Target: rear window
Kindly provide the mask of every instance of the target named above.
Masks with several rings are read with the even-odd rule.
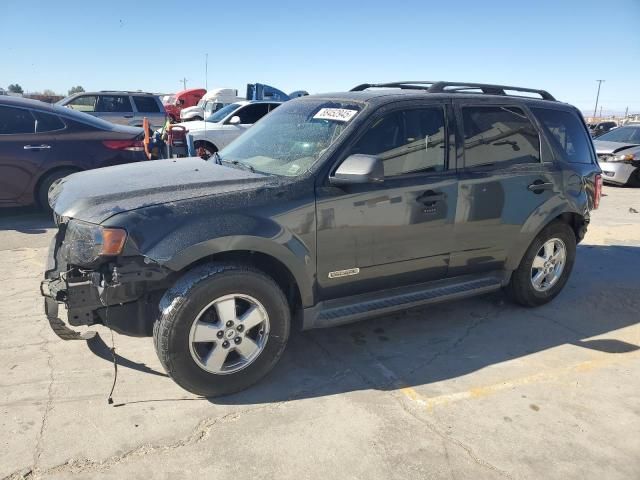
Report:
[[[160,109],[154,97],[146,96],[133,96],[134,103],[138,112],[149,113],[159,113]]]
[[[64,129],[65,125],[59,117],[55,115],[47,113],[37,111],[33,111],[33,113],[36,118],[36,132],[39,133],[50,132]]]
[[[555,151],[559,154],[566,160],[572,163],[578,163],[589,164],[594,162],[592,150],[590,146],[591,141],[580,120],[577,116],[571,112],[534,107],[532,111],[542,125],[546,135],[550,140]]]
[[[478,166],[494,166],[498,168],[514,164],[536,162],[540,162],[540,150],[538,133],[521,108],[508,106],[474,106],[462,108],[465,142],[465,168],[472,168]]]

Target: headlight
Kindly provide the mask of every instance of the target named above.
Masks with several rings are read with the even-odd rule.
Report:
[[[623,155],[618,155],[614,156],[607,161],[620,162],[632,162],[640,159],[637,154],[621,154]]]
[[[68,262],[75,265],[84,266],[90,265],[103,256],[112,256],[120,254],[122,251],[126,240],[127,234],[125,230],[114,228],[105,228],[101,226],[76,220],[72,220],[67,224],[64,241],[62,247],[62,254]]]

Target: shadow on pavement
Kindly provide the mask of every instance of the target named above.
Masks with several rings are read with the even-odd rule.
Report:
[[[552,303],[536,309],[527,309],[510,303],[499,293],[452,303],[433,305],[394,315],[334,328],[293,334],[284,356],[271,374],[256,385],[238,394],[209,400],[217,404],[255,404],[325,396],[366,389],[394,389],[407,386],[423,386],[459,377],[489,366],[568,344],[616,355],[621,355],[638,350],[639,346],[613,338],[590,339],[640,322],[640,297],[638,293],[640,248],[625,246],[586,246],[579,246],[576,265],[571,278],[564,290]],[[158,373],[139,363],[120,357],[123,366],[154,374]],[[98,350],[100,356],[111,362],[110,350],[105,345]],[[168,401],[172,399],[150,399],[142,401]]]
[[[51,214],[43,212],[33,207],[22,207],[20,208],[3,208],[0,212],[0,230],[12,230],[28,234],[38,234],[45,233],[47,229],[55,227]]]

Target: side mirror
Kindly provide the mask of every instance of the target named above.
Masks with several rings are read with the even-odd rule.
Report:
[[[241,122],[241,120],[239,116],[236,115],[232,117],[231,118],[228,123],[231,125],[239,125]]]
[[[367,183],[380,183],[384,181],[384,170],[382,162],[378,157],[369,155],[359,154],[353,154],[345,159],[332,176],[328,179],[332,185],[366,184]]]

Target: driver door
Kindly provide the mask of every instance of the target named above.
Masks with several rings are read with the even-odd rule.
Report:
[[[432,102],[422,105],[414,105],[374,115],[343,156],[343,160],[352,154],[376,155],[384,165],[384,182],[378,183],[332,186],[328,180],[317,190],[317,273],[320,299],[334,298],[417,283],[446,277],[450,251],[453,244],[453,227],[455,218],[457,182],[454,168],[449,166],[450,146],[454,143],[449,137],[448,118],[453,118],[449,104]]]

